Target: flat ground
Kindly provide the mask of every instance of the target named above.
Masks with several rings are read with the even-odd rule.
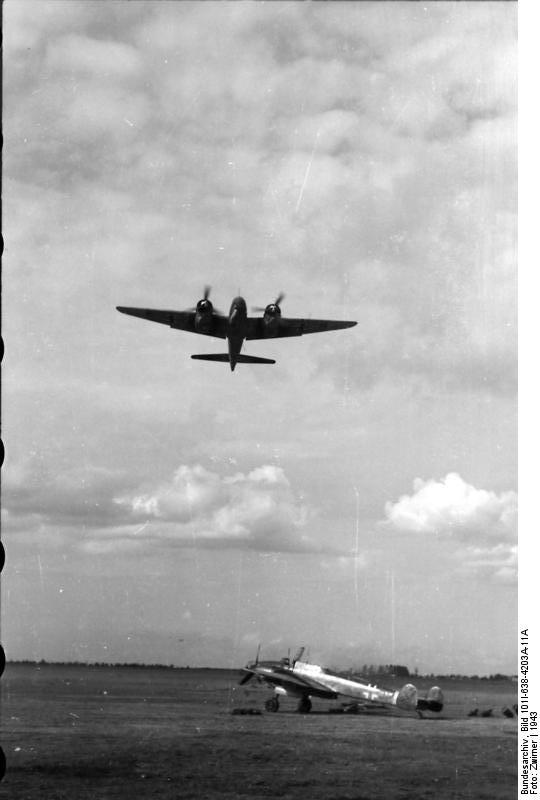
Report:
[[[275,798],[302,800],[387,800],[407,798],[514,800],[517,789],[517,720],[503,717],[501,710],[517,701],[515,684],[508,681],[439,681],[445,694],[445,708],[439,716],[422,720],[412,716],[370,712],[358,714],[328,713],[341,704],[314,700],[311,715],[295,714],[295,702],[285,699],[278,713],[232,714],[232,709],[261,709],[269,692],[248,684],[247,689],[238,687],[239,673],[216,670],[67,666],[8,665],[2,679],[2,743],[7,761],[7,774],[0,786],[0,799],[103,800],[122,798],[242,799]],[[466,717],[472,708],[494,709],[491,718]],[[417,681],[418,688],[425,688],[430,682]]]

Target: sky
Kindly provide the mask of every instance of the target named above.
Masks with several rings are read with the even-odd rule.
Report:
[[[517,3],[23,2],[4,3],[3,420],[2,537],[8,554],[2,582],[2,640],[8,659],[165,663],[183,666],[242,666],[261,644],[263,658],[277,658],[305,644],[312,659],[329,666],[399,663],[424,673],[514,673],[517,608]],[[217,352],[224,343],[119,314],[115,305],[184,309],[194,306],[208,283],[214,305],[225,312],[239,291],[250,306],[264,306],[284,291],[284,316],[358,320],[355,328],[299,338],[246,343],[244,352],[277,360],[275,366],[217,364],[190,360],[191,353]]]

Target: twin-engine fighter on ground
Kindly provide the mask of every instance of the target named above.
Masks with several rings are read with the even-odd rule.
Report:
[[[184,311],[163,310],[117,306],[117,310],[125,314],[168,325],[173,328],[228,340],[228,353],[191,355],[192,359],[223,362],[229,362],[232,371],[237,363],[274,364],[276,360],[241,354],[241,350],[244,340],[300,336],[306,334],[346,328],[356,325],[356,321],[343,321],[288,318],[282,317],[280,304],[284,298],[283,294],[263,309],[253,309],[264,313],[259,317],[248,317],[245,299],[237,295],[232,302],[228,316],[218,313],[209,298],[211,288],[207,286],[204,290],[204,295],[194,308]]]
[[[394,707],[404,711],[417,712],[421,718],[423,711],[440,712],[443,707],[443,694],[440,688],[435,686],[429,689],[425,698],[419,698],[415,685],[407,684],[397,691],[387,690],[346,678],[318,665],[300,661],[305,650],[301,647],[294,659],[284,658],[279,661],[259,661],[259,652],[254,662],[249,662],[243,670],[245,674],[239,684],[244,685],[254,677],[274,688],[274,696],[265,703],[266,711],[276,712],[279,708],[279,696],[287,695],[299,697],[298,712],[308,713],[312,706],[310,697],[317,697],[327,699],[337,699],[340,695],[360,704],[373,707]]]

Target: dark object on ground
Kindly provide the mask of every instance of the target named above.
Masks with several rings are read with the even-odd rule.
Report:
[[[488,709],[488,710],[481,712],[481,717],[485,717],[484,718],[493,716],[493,711],[492,709]]]
[[[253,708],[235,708],[231,710],[231,714],[236,715],[262,715],[261,710]]]
[[[502,711],[503,715],[508,718],[512,718],[514,717],[514,713],[510,708],[506,707],[502,709]]]
[[[476,709],[470,711],[467,716],[470,717],[476,717],[479,715],[479,711],[478,708],[474,708]]]

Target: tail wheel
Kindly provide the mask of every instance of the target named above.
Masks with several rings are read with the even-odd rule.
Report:
[[[265,707],[266,711],[273,712],[277,712],[279,708],[279,702],[277,697],[274,697],[265,702]]]

